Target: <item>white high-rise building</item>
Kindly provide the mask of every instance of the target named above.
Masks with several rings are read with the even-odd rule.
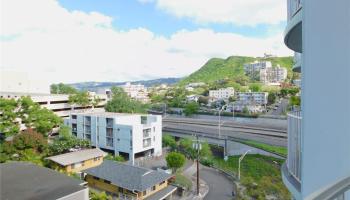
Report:
[[[282,167],[282,177],[285,184],[296,200],[350,200],[350,194],[350,116],[350,27],[350,0],[342,0],[328,1],[324,0],[288,0],[288,20],[284,38],[285,44],[296,53],[296,61],[293,70],[301,73],[301,110],[288,113],[288,156],[286,162]],[[333,95],[324,95],[324,91],[331,91]],[[327,109],[328,105],[332,105],[332,109]]]
[[[275,67],[267,68],[264,69],[260,69],[260,82],[266,85],[280,85],[287,77],[287,69],[279,66]]]
[[[254,79],[258,80],[260,75],[260,70],[266,69],[268,68],[272,68],[272,63],[269,61],[254,61],[256,62],[244,64],[244,70],[247,75],[253,79]]]
[[[238,102],[241,104],[246,105],[251,104],[266,105],[268,101],[268,93],[266,92],[237,92],[236,94],[237,98],[237,102]]]
[[[115,155],[122,155],[128,157],[130,162],[134,163],[135,157],[148,156],[158,156],[162,155],[162,117],[159,115],[125,114],[121,113],[99,112],[77,112],[70,115],[68,119],[65,120],[65,124],[72,128],[72,134],[80,138],[90,140],[93,146],[107,150],[113,151]]]

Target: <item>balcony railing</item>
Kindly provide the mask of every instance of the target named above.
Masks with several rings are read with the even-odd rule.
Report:
[[[288,113],[288,130],[287,128],[288,134],[288,149],[287,166],[290,173],[297,181],[301,182],[301,158],[302,152],[301,145],[302,141],[301,132],[301,111],[295,111]]]
[[[287,3],[288,8],[287,10],[288,20],[290,20],[302,7],[302,0],[288,0]]]

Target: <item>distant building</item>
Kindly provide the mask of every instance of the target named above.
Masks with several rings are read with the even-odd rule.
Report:
[[[186,96],[187,103],[188,102],[198,102],[199,96],[200,95],[190,95]]]
[[[138,84],[134,85],[129,82],[123,86],[124,91],[129,95],[127,96],[129,96],[134,99],[145,103],[149,102],[149,94],[146,87],[144,85]]]
[[[260,71],[260,82],[266,85],[277,85],[279,86],[281,82],[283,82],[287,77],[287,69],[279,66],[275,67],[274,67],[262,69]]]
[[[88,149],[71,152],[54,156],[46,158],[46,159],[51,161],[52,165],[59,170],[62,171],[70,173],[74,172],[74,173],[100,165],[103,161],[104,157],[108,154],[103,151],[99,149],[95,148],[96,149]]]
[[[48,94],[32,93],[28,93],[6,92],[0,92],[0,98],[11,99],[17,99],[24,96],[30,96],[33,101],[34,102],[40,104],[42,108],[43,107],[53,111],[56,114],[61,117],[67,117],[74,108],[75,112],[77,110],[90,110],[93,108],[90,106],[86,107],[82,107],[78,105],[73,106],[68,103],[69,101],[69,95],[63,94]],[[98,106],[95,107],[95,109],[100,109],[104,110],[104,105],[106,104],[107,100],[107,95],[97,94],[91,93],[91,98],[98,97],[102,100],[101,101]]]
[[[258,104],[245,104],[247,103],[237,101],[237,102],[234,103],[234,111],[239,112],[243,112],[245,108],[249,111],[247,112],[254,113],[259,113],[264,111],[264,107],[262,105]],[[232,105],[231,108],[232,110]]]
[[[258,80],[260,75],[260,70],[270,68],[272,67],[272,63],[269,61],[254,61],[256,62],[244,64],[244,70],[246,74],[247,75],[253,79]]]
[[[297,87],[301,88],[301,79],[295,79],[297,80],[293,80],[293,85],[297,86]]]
[[[217,90],[210,90],[209,93],[209,97],[214,99],[218,99],[227,100],[230,98],[228,97],[234,96],[234,88],[230,87],[226,88],[222,88]]]
[[[50,169],[25,162],[9,162],[0,164],[1,182],[0,197],[4,200],[27,200],[31,199],[60,200],[89,200],[89,189],[84,186],[85,182],[65,175]]]
[[[145,199],[154,200],[171,199],[172,193],[176,192],[176,187],[168,184],[173,175],[162,172],[129,165],[113,161],[106,160],[99,166],[82,171],[86,174],[85,179],[88,183],[88,187],[103,191],[112,196],[121,199],[126,199],[141,200]]]
[[[30,74],[22,72],[6,71],[2,71],[1,69],[0,74],[0,92],[19,93],[37,93],[48,94],[50,93],[50,89],[49,84],[45,78],[41,79],[42,80],[35,78],[37,79],[30,78]]]
[[[152,156],[158,156],[162,155],[162,117],[158,115],[128,114],[104,112],[77,112],[70,115],[68,119],[65,120],[65,124],[72,128],[72,134],[78,137],[78,138],[90,140],[93,146],[107,150],[112,151],[117,155],[121,155],[125,157],[129,158],[130,162],[134,163],[135,157]]]
[[[189,87],[194,87],[192,88],[199,87],[207,85],[203,82],[197,82],[193,83],[190,83],[186,86]]]
[[[238,92],[236,93],[237,99],[237,101],[244,105],[253,104],[266,105],[268,101],[268,93],[266,92]]]
[[[186,90],[190,92],[194,91],[194,87],[186,86],[185,89]]]

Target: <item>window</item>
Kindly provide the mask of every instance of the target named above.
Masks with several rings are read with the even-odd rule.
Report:
[[[153,127],[153,132],[155,132],[155,127]]]
[[[152,189],[153,192],[156,188],[156,186],[153,186]]]
[[[143,191],[143,195],[144,197],[147,193],[147,191]]]
[[[113,138],[111,138],[107,137],[106,140],[106,145],[110,147],[113,147]]]
[[[99,180],[99,178],[94,176],[93,175],[93,179],[98,180]]]
[[[77,119],[77,115],[72,115],[72,119]]]
[[[94,161],[96,161],[100,160],[100,157],[96,157],[95,159],[94,157]]]
[[[123,193],[123,188],[119,187],[118,190],[119,193]]]
[[[104,183],[110,184],[111,182],[107,180],[104,180]]]
[[[166,184],[165,183],[165,181],[164,181],[159,184],[160,185]]]

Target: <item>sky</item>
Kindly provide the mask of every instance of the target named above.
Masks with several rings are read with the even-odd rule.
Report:
[[[232,55],[253,56],[261,56],[265,53],[281,56],[288,56],[293,54],[283,43],[283,32],[286,22],[286,0],[280,0],[25,0],[2,0],[0,5],[1,9],[0,50],[0,63],[1,71],[11,71],[28,73],[32,79],[45,79],[50,83],[70,83],[86,81],[126,81],[143,80],[166,77],[181,77],[186,76],[198,69],[209,59],[214,57],[225,58]]]

